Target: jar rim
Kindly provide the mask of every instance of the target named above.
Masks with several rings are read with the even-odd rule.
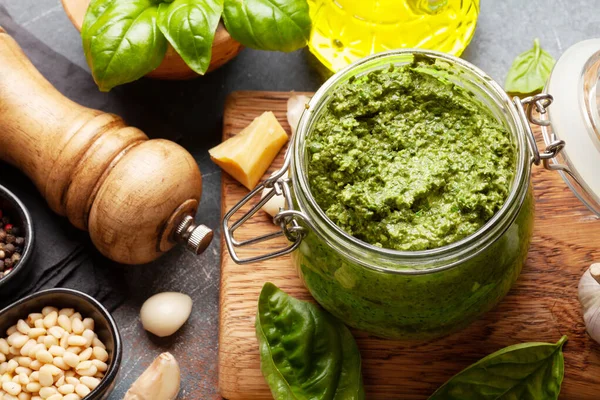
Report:
[[[531,160],[525,137],[525,133],[515,106],[508,95],[497,82],[479,68],[468,62],[452,55],[436,51],[420,49],[400,49],[375,54],[361,59],[333,75],[329,80],[324,83],[311,99],[299,122],[293,145],[292,176],[294,187],[298,187],[304,196],[295,195],[302,210],[309,209],[309,218],[316,218],[335,235],[326,235],[321,229],[320,224],[312,223],[312,227],[321,238],[339,241],[339,246],[334,246],[351,256],[353,260],[369,268],[384,272],[398,274],[426,274],[448,269],[460,264],[478,254],[499,238],[515,219],[524,201],[528,185]],[[325,105],[324,99],[333,87],[341,81],[353,75],[356,70],[366,65],[380,62],[379,67],[366,70],[363,73],[389,66],[393,58],[416,55],[440,60],[453,66],[457,65],[481,79],[486,85],[486,93],[505,107],[517,132],[511,132],[516,140],[517,153],[516,169],[509,195],[500,209],[481,227],[473,233],[458,241],[432,249],[413,251],[405,251],[379,247],[358,239],[344,231],[331,220],[317,203],[312,194],[306,174],[299,172],[305,170],[304,159],[301,154],[315,112]],[[427,268],[394,268],[372,265],[364,262],[351,253],[354,247],[359,253],[373,255],[414,265],[425,260],[445,260],[450,262],[440,266]]]

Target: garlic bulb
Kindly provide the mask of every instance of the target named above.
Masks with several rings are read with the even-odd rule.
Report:
[[[586,329],[591,338],[600,344],[600,263],[596,263],[591,265],[589,269],[584,273],[580,280],[578,288],[579,298],[582,308]]]
[[[180,388],[180,371],[179,366],[175,358],[170,353],[166,352],[159,355],[152,363],[133,384],[126,393],[124,400],[173,400],[176,398]]]
[[[303,113],[307,107],[308,102],[310,101],[310,97],[303,95],[298,95],[294,94],[288,99],[287,106],[287,119],[292,131],[292,134],[295,134],[299,121]]]

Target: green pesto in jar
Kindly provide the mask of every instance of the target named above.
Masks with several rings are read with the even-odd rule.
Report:
[[[477,231],[501,208],[508,196],[515,172],[516,152],[508,131],[471,93],[437,75],[416,62],[409,65],[375,71],[347,82],[336,90],[307,140],[308,156],[308,177],[312,196],[333,222],[350,235],[375,246],[404,251],[425,250],[444,246],[457,241]]]

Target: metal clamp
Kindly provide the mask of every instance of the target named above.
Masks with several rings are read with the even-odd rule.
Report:
[[[538,118],[533,114],[534,108],[541,116],[545,116],[547,109],[553,101],[553,97],[549,94],[542,93],[534,96],[527,97],[523,99],[516,96],[512,98],[516,107],[526,133],[532,155],[532,161],[536,166],[543,162],[544,169],[557,169],[549,164],[549,160],[553,159],[561,152],[565,145],[565,141],[554,138],[546,147],[542,154],[538,149],[534,134],[530,124],[534,124],[542,127],[551,125],[549,119],[544,119]]]
[[[301,220],[308,228],[312,227],[310,220],[304,213],[293,209],[293,202],[289,179],[286,174],[290,168],[294,139],[293,135],[286,151],[283,166],[260,184],[247,195],[224,216],[222,226],[225,242],[232,259],[239,264],[244,264],[272,259],[292,252],[297,249],[307,233],[306,228],[297,221]],[[253,216],[275,195],[283,195],[285,199],[285,208],[280,208],[279,212],[272,220],[279,226],[281,230],[242,241],[237,240],[234,236],[235,231]],[[242,247],[274,239],[285,235],[290,245],[265,254],[246,258],[239,257],[236,248]],[[234,215],[250,202],[253,198],[260,196],[263,189],[271,189],[263,198],[239,219],[229,224]]]

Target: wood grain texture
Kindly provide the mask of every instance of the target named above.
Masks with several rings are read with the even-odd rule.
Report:
[[[168,80],[184,80],[198,77],[199,75],[188,67],[185,62],[169,43],[164,59],[161,64],[157,68],[146,75],[145,77]],[[241,44],[233,39],[226,29],[222,22],[220,22],[215,33],[212,49],[212,55],[210,65],[207,72],[212,71],[220,67],[235,57],[244,48]],[[78,31],[81,31],[84,19],[90,0],[61,0],[64,9],[67,16]]]
[[[578,400],[597,399],[600,388],[600,346],[586,335],[577,294],[577,286],[580,276],[592,262],[600,260],[600,221],[579,202],[556,173],[533,167],[533,179],[536,203],[536,215],[534,235],[526,264],[517,283],[501,303],[465,330],[445,338],[421,343],[410,343],[379,339],[354,330],[362,354],[364,379],[368,399],[426,399],[441,384],[467,366],[492,352],[509,345],[529,341],[556,342],[564,333],[570,337],[565,347],[565,376],[560,399]],[[301,282],[289,257],[248,265],[237,265],[232,261],[222,240],[220,311],[219,382],[221,394],[228,399],[271,399],[270,393],[260,372],[258,347],[254,331],[255,308],[260,290],[265,281],[271,281],[293,296],[307,300],[312,300]],[[240,131],[264,111],[271,110],[289,133],[285,115],[289,93],[271,92],[236,92],[229,97],[225,109],[223,139],[227,139]],[[222,183],[222,213],[229,211],[248,191],[223,172]],[[274,229],[270,219],[261,211],[241,233],[240,237],[256,236]],[[248,254],[257,254],[274,248],[275,244],[256,245]],[[268,173],[282,164],[283,150]]]

